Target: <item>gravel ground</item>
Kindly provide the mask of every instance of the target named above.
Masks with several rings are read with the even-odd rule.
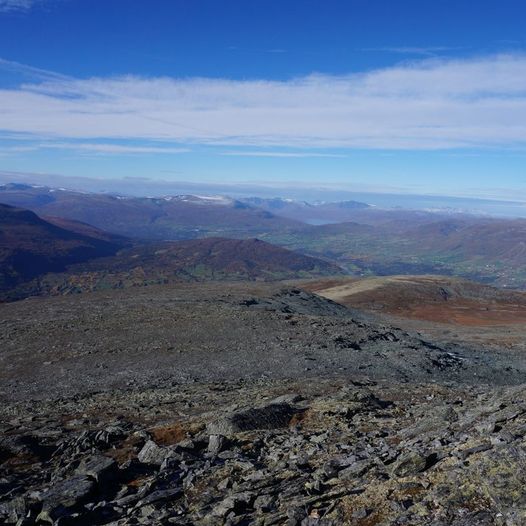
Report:
[[[276,285],[218,284],[194,284],[175,286],[153,287],[43,299],[38,298],[0,305],[0,395],[3,400],[55,397],[116,388],[179,384],[184,382],[270,378],[316,378],[338,374],[351,378],[367,376],[401,382],[442,381],[507,384],[523,382],[526,364],[520,355],[493,348],[490,352],[476,346],[463,346],[452,343],[437,345],[399,329],[382,324],[330,301],[292,287],[282,288]]]

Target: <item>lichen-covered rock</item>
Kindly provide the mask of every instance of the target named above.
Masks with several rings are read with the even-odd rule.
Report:
[[[398,458],[391,469],[392,475],[398,477],[405,477],[415,475],[425,470],[427,463],[426,457],[417,452],[406,452]]]

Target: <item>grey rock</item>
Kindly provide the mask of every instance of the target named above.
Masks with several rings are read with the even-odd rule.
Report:
[[[20,519],[24,517],[28,509],[26,499],[22,497],[16,497],[6,502],[0,502],[0,516],[4,516],[7,517],[8,522],[16,523]]]
[[[99,483],[103,483],[113,478],[116,474],[117,468],[117,464],[114,459],[101,455],[96,455],[83,459],[76,470],[77,475],[85,475],[93,478]]]
[[[91,478],[84,476],[76,476],[60,482],[41,494],[40,500],[42,501],[42,510],[37,519],[43,522],[53,522],[62,516],[70,513],[79,506],[88,501],[90,497],[94,494],[95,483]]]
[[[426,457],[416,452],[407,452],[399,457],[392,467],[391,470],[392,475],[399,477],[405,477],[414,475],[426,469],[427,463]]]
[[[174,451],[164,447],[158,446],[153,440],[148,440],[141,450],[138,455],[138,459],[141,463],[161,466],[166,459],[174,455]]]
[[[493,446],[489,443],[484,443],[467,449],[461,450],[463,451],[456,452],[456,455],[462,459],[465,459],[474,454],[490,450]]]
[[[363,519],[367,517],[370,513],[370,510],[369,510],[365,508],[360,508],[352,512],[352,518],[357,519]]]
[[[296,526],[300,524],[302,520],[306,517],[305,508],[301,506],[293,504],[286,510],[287,519],[287,523],[286,521],[287,526]]]
[[[370,469],[373,464],[372,460],[365,460],[357,461],[353,463],[349,466],[341,470],[338,474],[338,478],[345,480],[351,480],[360,477],[366,473]]]
[[[281,404],[285,403],[290,405],[295,404],[303,400],[302,396],[296,393],[289,393],[277,397],[273,399],[270,403],[271,404]]]
[[[289,424],[291,417],[299,411],[286,403],[272,404],[264,406],[252,408],[235,412],[207,425],[207,430],[210,434],[228,436],[241,432],[259,429],[274,429],[286,427]]]
[[[275,509],[276,499],[273,495],[260,495],[255,499],[254,504],[254,508],[264,513],[269,512]]]
[[[180,488],[171,488],[173,489],[158,490],[153,492],[142,499],[137,503],[137,507],[141,507],[169,500],[173,500],[179,497],[183,494],[183,490]]]
[[[217,505],[213,510],[213,515],[223,517],[227,515],[231,512],[235,514],[240,514],[246,510],[254,500],[254,495],[249,492],[243,492],[241,493],[237,493],[226,498]]]
[[[210,435],[209,440],[207,451],[212,455],[216,455],[221,452],[224,448],[227,442],[226,438],[222,435]]]

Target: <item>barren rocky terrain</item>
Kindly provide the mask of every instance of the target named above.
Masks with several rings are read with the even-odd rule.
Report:
[[[195,283],[32,299],[0,305],[0,378],[1,390],[0,491],[0,520],[7,524],[103,525],[163,524],[242,525],[522,525],[526,520],[526,502],[523,489],[526,477],[526,391],[523,386],[526,364],[519,347],[493,348],[425,337],[393,325],[375,315],[358,312],[288,284]]]

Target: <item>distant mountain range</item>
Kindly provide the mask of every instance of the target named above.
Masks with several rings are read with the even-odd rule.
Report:
[[[265,199],[259,197],[236,199],[224,196],[181,195],[158,198],[140,198],[76,192],[69,190],[18,184],[0,185],[0,202],[30,209],[58,227],[111,243],[122,243],[120,236],[132,237],[136,242],[199,239],[210,237],[245,239],[256,238],[343,267],[348,273],[358,275],[425,274],[456,275],[496,285],[522,289],[526,287],[526,219],[502,219],[451,212],[432,212],[423,210],[383,209],[355,201],[335,203],[310,203],[279,198]]]
[[[152,240],[181,239],[216,236],[227,237],[256,237],[269,232],[283,232],[300,226],[299,222],[275,215],[267,211],[227,197],[219,196],[214,197],[183,195],[158,198],[140,198],[76,192],[67,190],[18,184],[0,185],[0,202],[29,209],[43,216],[53,216],[87,223],[103,230],[125,236]]]
[[[314,225],[330,223],[337,223],[354,220],[356,210],[361,210],[371,208],[368,204],[356,201],[328,202],[319,202],[311,203],[304,201],[298,201],[289,199],[275,198],[268,199],[256,197],[240,199],[242,202],[254,207],[260,208],[279,216]]]

